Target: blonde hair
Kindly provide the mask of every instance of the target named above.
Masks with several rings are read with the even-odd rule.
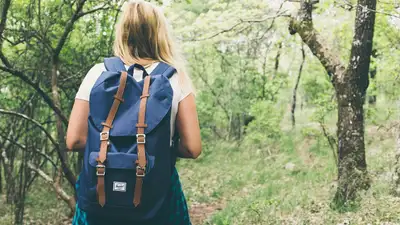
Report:
[[[171,29],[163,12],[154,4],[140,0],[132,0],[125,3],[122,8],[122,13],[116,26],[116,31],[114,45],[114,54],[122,59],[124,63],[130,65],[136,63],[141,59],[147,60],[162,61],[176,68],[181,86],[184,87],[192,87],[192,84],[187,72],[184,58],[171,35]]]

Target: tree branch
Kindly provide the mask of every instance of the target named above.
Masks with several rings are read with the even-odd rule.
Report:
[[[80,0],[77,4],[76,10],[75,11],[71,18],[68,22],[60,39],[59,40],[57,45],[53,53],[53,58],[58,58],[59,55],[65,43],[68,36],[72,30],[73,26],[78,19],[80,18],[79,15],[82,11],[82,9],[86,1],[87,0]]]
[[[338,3],[340,2],[336,1],[335,2],[339,7],[349,11],[352,11],[355,7],[356,9],[357,5],[353,5],[351,2],[347,1],[343,1],[343,3]],[[376,10],[377,9],[366,9],[369,11],[374,12],[378,14],[381,14],[400,19],[400,15],[398,14],[393,14],[388,12]],[[384,2],[379,2],[382,3]]]
[[[11,0],[4,0],[3,10],[2,11],[0,25],[0,60],[5,64],[9,63],[8,62],[8,61],[5,57],[2,52],[3,46],[3,34],[6,27],[7,17],[8,11],[11,5]]]
[[[112,55],[113,50],[112,48],[113,36],[115,31],[115,27],[118,21],[119,15],[121,11],[122,6],[122,2],[124,1],[119,1],[118,5],[117,6],[117,13],[116,11],[115,15],[112,28],[109,38],[108,43],[109,48],[108,49],[108,54],[111,55]]]
[[[319,123],[324,135],[325,136],[332,151],[336,167],[338,163],[337,151],[337,148],[334,146],[337,146],[337,142],[335,138],[330,135],[325,126],[320,120]]]
[[[65,115],[64,116],[60,108],[56,106],[50,97],[40,88],[39,84],[35,83],[30,79],[22,72],[11,68],[6,65],[5,66],[7,67],[1,66],[0,65],[0,70],[7,72],[19,78],[26,83],[35,89],[36,92],[40,95],[50,108],[52,108],[56,114],[60,117],[65,125],[69,124],[68,123],[68,120]],[[2,54],[0,54],[0,59],[2,56]]]
[[[5,56],[2,52],[2,46],[0,46],[0,59],[6,67],[12,68],[11,67],[11,65],[7,58]]]
[[[27,163],[28,168],[37,173],[48,183],[52,185],[55,191],[60,198],[67,203],[71,211],[71,214],[73,214],[75,210],[75,200],[73,196],[69,196],[60,185],[60,180],[59,182],[60,177],[59,175],[57,176],[55,181],[48,175],[42,170],[38,168],[30,162]]]
[[[301,0],[301,6],[297,18],[292,18],[289,25],[289,30],[292,35],[298,33],[304,43],[309,47],[311,51],[319,60],[333,81],[337,76],[345,72],[345,67],[335,53],[319,34],[316,30],[313,25],[312,16],[312,4],[304,0]]]
[[[300,81],[303,69],[303,68],[305,61],[305,54],[304,47],[303,43],[301,47],[302,57],[302,61],[299,70],[298,75],[295,86],[293,90],[292,101],[291,114],[292,122],[292,126],[294,129],[295,125],[295,113],[296,105],[297,95],[297,91]]]
[[[30,151],[31,151],[38,154],[42,156],[46,159],[56,168],[57,168],[57,164],[52,160],[50,156],[42,152],[38,149],[32,148]],[[11,139],[4,135],[0,134],[0,137],[4,138],[7,141],[12,144],[17,146],[25,151],[28,151],[27,147],[26,146],[19,143],[18,142]]]
[[[275,19],[279,17],[291,17],[283,12],[272,16],[268,16],[258,19],[239,19],[239,22],[230,27],[231,28],[224,29],[218,32],[207,37],[201,38],[195,39],[197,38],[190,39],[185,41],[202,41],[211,39],[224,33],[225,33],[229,32],[233,30],[237,27],[245,23],[259,23],[264,22],[271,19]]]
[[[94,9],[83,12],[83,11],[78,14],[78,18],[82,17],[86,15],[94,13],[98,11],[112,9],[114,8],[110,6],[105,7],[107,6],[105,5],[103,5],[103,6],[95,8]]]
[[[229,111],[226,108],[224,104],[220,101],[220,99],[218,95],[214,90],[210,84],[201,74],[204,74],[205,69],[203,64],[203,71],[199,73],[198,74],[199,77],[209,89],[214,96],[217,104],[219,105],[224,112],[227,119],[228,121],[230,117]],[[197,58],[198,59],[196,52],[194,52],[194,57],[198,62]]]
[[[4,2],[1,16],[0,27],[0,49],[2,48],[3,38],[2,38],[4,30],[5,30],[7,18],[8,11],[11,5],[11,0],[4,0]]]
[[[55,140],[47,130],[37,121],[31,118],[24,114],[12,111],[1,109],[0,110],[0,114],[3,114],[16,116],[24,119],[32,123],[45,133],[45,134],[49,139],[53,145],[57,148],[59,148],[59,146],[57,142]]]
[[[68,166],[66,162],[66,158],[64,155],[65,149],[60,149],[60,146],[47,131],[39,122],[23,114],[11,111],[0,109],[0,113],[5,114],[17,116],[21,118],[25,119],[36,125],[39,129],[43,131],[55,147],[56,147],[59,159],[60,159],[63,170],[66,177],[69,182],[73,187],[76,182],[76,179],[71,170]]]

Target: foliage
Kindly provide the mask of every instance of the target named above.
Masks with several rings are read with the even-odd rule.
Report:
[[[397,222],[398,207],[391,207],[389,203],[395,206],[400,203],[388,194],[389,181],[387,175],[394,160],[392,152],[394,141],[390,132],[399,115],[400,70],[396,62],[400,62],[399,20],[386,14],[399,14],[395,4],[379,2],[377,17],[374,45],[377,55],[374,62],[377,69],[376,79],[371,80],[368,95],[377,95],[377,105],[366,105],[366,138],[369,169],[373,177],[373,189],[364,194],[360,209],[348,214],[340,214],[329,209],[328,203],[335,186],[336,168],[327,137],[335,137],[337,116],[336,98],[329,76],[308,49],[297,96],[296,127],[292,128],[289,117],[292,94],[301,61],[300,40],[288,34],[288,15],[298,8],[297,3],[253,0],[246,1],[230,0],[178,1],[154,1],[165,6],[164,10],[186,55],[191,76],[197,89],[196,97],[204,149],[201,157],[196,162],[180,160],[178,164],[187,197],[193,213],[200,204],[211,206],[213,214],[202,222],[209,224],[338,224],[348,219],[354,224]],[[114,27],[118,13],[119,1],[85,1],[83,12],[105,7],[78,18],[56,58],[55,51],[79,1],[58,1],[13,0],[7,18],[6,28],[2,36],[3,44],[1,51],[8,60],[12,69],[23,73],[24,78],[3,68],[9,68],[2,59],[0,66],[0,109],[21,113],[38,122],[58,142],[57,117],[38,89],[53,100],[52,71],[57,62],[58,92],[60,96],[60,109],[64,116],[68,117],[76,91],[87,71],[104,57],[111,55]],[[54,145],[39,127],[16,115],[0,113],[0,192],[5,195],[0,201],[0,224],[11,224],[18,201],[7,202],[11,190],[25,184],[11,181],[23,177],[21,167],[27,156],[32,156],[30,161],[54,178],[61,163]],[[353,34],[354,8],[350,10],[346,2],[354,5],[356,1],[340,1],[328,0],[319,2],[314,11],[315,27],[338,54],[342,62],[348,61]],[[23,197],[28,224],[57,224],[50,208],[55,208],[54,215],[66,216],[67,206],[57,199],[53,189],[42,188],[44,182],[31,171],[25,178],[33,182]],[[68,164],[77,175],[74,164],[79,164],[77,154],[70,154]],[[4,154],[13,162],[11,176],[7,176]],[[73,191],[64,178],[61,185],[72,197]],[[326,135],[320,126],[326,127]],[[31,155],[23,154],[27,150]]]
[[[281,143],[282,139],[283,131],[279,128],[281,123],[284,109],[278,109],[276,103],[266,102],[258,102],[254,104],[251,109],[251,115],[258,115],[246,128],[246,135],[244,143],[255,151],[265,148],[272,148]]]

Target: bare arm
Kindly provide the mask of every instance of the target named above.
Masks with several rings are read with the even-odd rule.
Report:
[[[176,121],[177,129],[180,135],[180,141],[178,149],[178,153],[179,157],[186,158],[191,158],[196,159],[200,155],[202,150],[201,141],[200,130],[198,118],[195,101],[194,95],[192,93],[188,96],[179,103],[177,116]]]
[[[88,129],[88,125],[87,121],[89,112],[89,102],[84,100],[76,99],[75,100],[71,113],[68,126],[66,139],[67,149],[74,151],[78,151],[84,149],[86,142]]]

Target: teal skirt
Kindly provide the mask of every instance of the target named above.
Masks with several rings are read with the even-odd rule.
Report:
[[[71,225],[108,225],[112,224],[125,225],[191,225],[186,201],[179,178],[178,172],[174,166],[173,172],[171,178],[171,186],[167,198],[164,203],[156,217],[151,221],[144,223],[136,223],[121,221],[108,221],[104,218],[92,217],[80,209],[78,204],[76,204],[76,211]],[[79,193],[79,182],[76,182],[76,189]]]

